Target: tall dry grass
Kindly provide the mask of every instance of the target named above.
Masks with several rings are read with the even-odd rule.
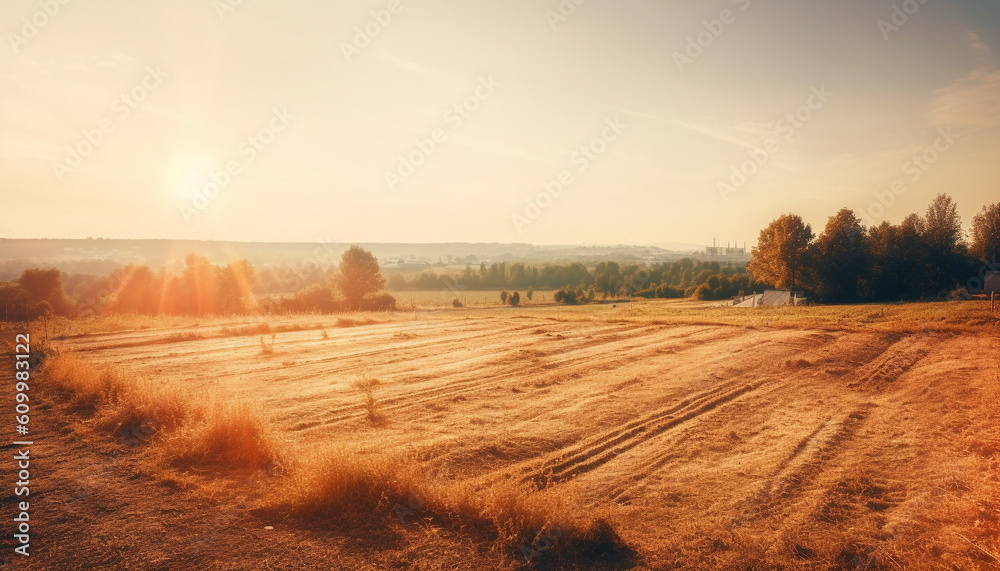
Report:
[[[403,523],[429,521],[476,534],[503,557],[526,563],[565,558],[591,560],[595,558],[628,559],[636,555],[617,534],[611,520],[583,509],[586,503],[567,489],[539,491],[511,480],[480,484],[435,478],[425,474],[416,458],[383,454],[364,454],[347,450],[328,450],[293,459],[282,455],[260,410],[246,403],[204,402],[172,385],[144,383],[123,370],[110,367],[96,367],[71,353],[51,358],[45,368],[48,390],[96,426],[131,444],[148,446],[150,457],[166,468],[260,469],[281,466],[259,500],[258,510],[291,516],[310,523],[325,522],[339,526],[392,526],[397,517]]]
[[[545,559],[612,560],[631,560],[636,554],[616,532],[612,518],[585,509],[587,503],[568,488],[541,491],[512,480],[478,483],[431,477],[422,471],[419,463],[411,457],[361,453],[342,449],[313,454],[294,463],[285,477],[260,504],[261,511],[289,515],[312,523],[325,522],[333,526],[363,526],[393,521],[393,515],[403,523],[431,523],[459,528],[489,542],[501,556],[526,563],[534,563]]]
[[[272,465],[279,461],[278,447],[259,411],[247,403],[204,402],[174,385],[162,383],[156,384],[138,379],[121,369],[110,367],[97,367],[70,353],[51,358],[45,365],[46,390],[58,399],[68,403],[72,410],[91,420],[96,429],[106,431],[128,444],[140,444],[156,440],[158,457],[168,464],[179,467],[210,465],[241,469],[256,469]]]

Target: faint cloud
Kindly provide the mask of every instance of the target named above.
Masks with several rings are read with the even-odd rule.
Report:
[[[995,62],[990,48],[976,32],[969,32],[967,38],[969,51],[973,54],[972,60],[976,65],[975,69],[953,83],[934,92],[935,97],[927,116],[935,125],[944,126],[964,127],[968,129],[991,127],[1000,125],[1000,70],[995,69]]]
[[[773,125],[746,121],[703,120],[699,122],[684,121],[620,108],[618,111],[634,116],[650,119],[670,125],[681,127],[700,134],[747,149],[753,149],[760,145],[760,141],[770,136],[776,136],[777,133]]]
[[[759,149],[767,138],[774,138],[785,141],[785,137],[777,130],[776,123],[769,124],[756,122],[713,119],[702,119],[696,122],[673,119],[619,108],[620,112],[634,116],[650,119],[670,125],[680,127],[711,138],[737,146],[748,151]],[[772,159],[773,165],[790,172],[798,172],[796,165],[800,158],[793,141],[786,141]]]
[[[419,74],[435,77],[441,77],[436,73],[422,65],[399,57],[384,48],[380,48],[379,52],[382,59],[388,63],[399,68]]]

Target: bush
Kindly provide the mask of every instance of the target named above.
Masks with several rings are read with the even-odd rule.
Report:
[[[554,300],[558,303],[564,303],[568,305],[572,305],[591,302],[595,296],[595,288],[592,286],[585,291],[581,285],[574,289],[569,286],[565,286],[554,293]]]
[[[714,294],[710,285],[706,283],[704,283],[696,287],[694,292],[694,296],[696,299],[705,301],[714,299]]]
[[[374,294],[365,297],[362,303],[362,309],[369,311],[396,311],[396,299],[390,294],[386,292],[382,293]]]
[[[516,291],[509,296],[508,301],[510,305],[515,307],[520,304],[520,294]]]
[[[464,307],[464,304],[457,298],[455,298],[452,303],[453,307],[456,308],[460,308]]]

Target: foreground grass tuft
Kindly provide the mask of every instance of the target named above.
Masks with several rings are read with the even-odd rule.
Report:
[[[302,460],[291,467],[283,482],[260,504],[262,513],[289,515],[312,524],[323,522],[333,527],[387,527],[397,520],[402,525],[418,523],[448,526],[479,536],[504,558],[531,564],[554,559],[620,562],[633,560],[636,554],[619,536],[610,520],[579,509],[586,503],[568,491],[545,492],[508,480],[483,485],[432,478],[421,472],[412,458],[338,450]]]
[[[164,462],[175,467],[213,466],[240,469],[256,469],[275,465],[278,461],[278,449],[259,411],[245,403],[200,403],[192,396],[168,384],[157,385],[139,380],[120,369],[94,366],[70,353],[50,359],[45,365],[46,385],[56,398],[68,403],[73,411],[93,420],[96,429],[108,432],[126,444],[137,445],[156,440],[158,444],[157,453]]]

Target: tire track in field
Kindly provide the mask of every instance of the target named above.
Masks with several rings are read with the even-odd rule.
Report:
[[[354,343],[359,343],[372,341],[393,333],[397,334],[404,333],[407,328],[398,323],[393,323],[396,327],[374,329],[379,326],[359,326],[355,328],[342,328],[321,343],[335,343],[339,341]],[[236,341],[244,337],[256,337],[269,334],[262,333],[245,336],[206,337],[201,339],[188,339],[176,338],[172,344],[176,345],[189,344],[196,347],[190,354],[202,354],[212,351],[231,351],[232,347],[223,345],[225,341]],[[480,321],[467,324],[462,324],[455,334],[460,335],[464,330],[480,331],[486,329]],[[76,349],[84,351],[106,351],[110,352],[123,347],[120,345],[109,345]],[[156,357],[162,357],[163,348],[149,346],[160,342],[144,344],[140,347],[150,347],[149,356]],[[279,331],[275,334],[293,334],[300,333],[304,335],[318,331],[302,329],[297,331]],[[136,355],[136,351],[130,351],[126,353],[130,359],[140,359],[147,356]],[[253,348],[257,346],[255,342],[247,341],[246,348]],[[347,329],[359,329],[365,327],[365,331],[361,334]],[[311,337],[293,341],[314,341]],[[432,329],[431,324],[417,330]],[[287,342],[278,346],[288,346]],[[205,345],[210,345],[206,350]]]
[[[640,464],[643,468],[634,472],[622,483],[611,488],[605,495],[611,500],[617,503],[625,503],[635,496],[635,492],[643,486],[645,480],[657,472],[672,460],[676,459],[678,455],[663,455],[650,462]],[[823,424],[804,439],[799,444],[790,456],[783,460],[781,466],[782,468],[792,461],[796,456],[804,450],[808,443],[827,423]],[[784,388],[779,386],[770,388],[768,392]]]
[[[515,359],[508,367],[500,368],[497,363],[493,363],[492,372],[480,377],[465,378],[450,383],[381,399],[382,409],[386,411],[404,410],[435,400],[443,394],[453,398],[467,394],[486,392],[514,376],[524,373],[526,378],[533,374],[545,374],[548,369],[556,368],[567,374],[572,373],[566,369],[577,365],[590,364],[586,371],[590,372],[617,368],[616,362],[605,362],[595,366],[592,361],[600,357],[587,350],[603,343],[595,336],[578,346],[565,350],[560,354],[565,358],[547,362],[540,366],[533,362],[519,362]],[[622,348],[610,347],[601,353],[612,352],[618,360],[634,358],[629,352],[650,352],[650,344],[641,340],[662,332],[670,333],[670,330],[651,326],[643,326],[636,329],[651,329],[641,337],[631,336],[624,339],[616,333],[608,334],[609,339],[604,344],[627,341],[631,344]],[[323,424],[334,424],[356,418],[364,415],[363,405],[359,403],[344,405],[328,410],[328,414],[348,413]],[[464,370],[458,374],[463,376]]]
[[[540,488],[588,472],[605,464],[621,454],[688,421],[696,418],[760,388],[766,381],[748,384],[733,383],[687,398],[676,404],[647,415],[637,420],[627,423],[619,429],[609,431],[581,445],[574,446],[570,455],[546,461],[531,474],[523,478],[522,482],[533,482]]]
[[[469,373],[483,370],[483,360],[488,358],[480,351],[464,359],[456,360],[454,354],[446,351],[437,351],[427,355],[418,355],[420,365],[414,365],[414,370],[451,368],[455,371],[446,375],[421,379],[421,382],[436,381],[434,386],[380,398],[381,408],[386,411],[402,410],[435,400],[442,395],[456,397],[469,393],[487,390],[495,385],[488,385],[491,381],[504,380],[531,368],[539,368],[536,363],[521,359],[501,358],[505,367],[499,368],[497,363],[487,363],[491,372],[485,376],[470,378]],[[297,425],[296,429],[310,428],[322,424],[328,425],[364,416],[363,405],[356,403],[350,403],[323,410],[310,415]],[[493,333],[493,337],[505,337],[502,343],[486,346],[483,350],[493,353],[501,350],[508,351],[523,344],[524,338],[512,337],[510,331]],[[578,351],[602,342],[602,336],[614,340],[619,339],[620,326],[600,327],[601,331],[612,329],[611,333],[598,333],[570,351]],[[358,364],[348,364],[340,370],[345,372],[359,369]],[[461,366],[465,362],[472,362],[472,366]],[[327,419],[331,415],[342,415],[334,419]],[[449,377],[458,377],[455,381],[448,382]],[[412,345],[401,349],[410,350]],[[304,378],[315,378],[315,374]],[[323,374],[331,373],[328,368]],[[439,346],[432,342],[430,346]],[[426,348],[425,344],[418,348]],[[411,364],[416,359],[410,359]]]
[[[418,343],[396,340],[393,347],[369,348],[358,350],[348,353],[339,353],[331,357],[323,357],[309,361],[301,366],[315,367],[339,361],[347,362],[339,368],[326,368],[319,372],[302,376],[302,378],[314,378],[319,375],[333,375],[361,368],[354,361],[370,358],[384,357],[391,351],[417,351],[434,347],[446,346],[473,341],[481,342],[506,335],[512,335],[529,327],[526,325],[502,330],[494,330],[478,335],[470,336],[466,333],[459,332],[444,339],[437,337],[424,341],[421,337]],[[270,373],[281,374],[287,373],[288,369],[281,363],[282,352],[271,356],[268,365],[247,370],[228,368],[216,374],[215,378],[239,377],[249,373],[257,375]],[[237,350],[253,350],[255,344],[238,347],[221,343],[225,339],[220,339],[206,349],[201,344],[187,353],[179,354],[171,358],[187,363],[191,354],[209,358],[214,353],[230,354]],[[332,352],[330,347],[323,345],[328,342],[309,339],[297,340],[314,343],[318,354],[326,354]],[[360,337],[360,340],[367,341],[386,337],[386,331]],[[295,346],[296,340],[278,345],[280,351]],[[297,359],[307,357],[310,353],[295,353],[288,355]],[[129,354],[129,359],[134,361],[138,358]],[[334,347],[332,351],[336,351],[340,347]],[[158,359],[163,359],[162,353]]]
[[[849,384],[849,388],[895,382],[900,376],[913,367],[921,360],[930,354],[929,344],[931,340],[923,336],[908,336],[892,344],[858,371],[857,380]]]
[[[783,504],[791,501],[807,489],[808,483],[814,480],[820,474],[828,471],[828,464],[852,441],[872,410],[876,405],[872,403],[865,403],[839,419],[836,423],[826,422],[799,444],[765,482],[760,491],[748,501],[748,507],[741,511],[745,517],[767,517]],[[829,436],[817,438],[825,429],[830,429]],[[812,450],[807,454],[803,453],[808,449]]]

